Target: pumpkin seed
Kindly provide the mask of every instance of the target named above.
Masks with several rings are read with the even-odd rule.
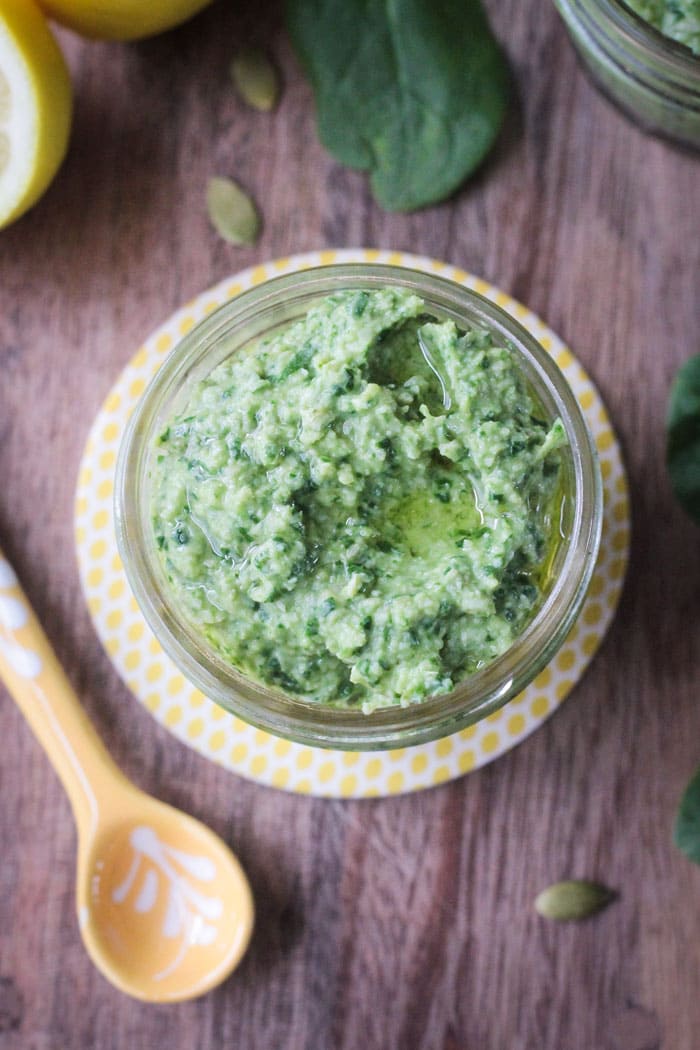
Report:
[[[582,880],[565,880],[552,885],[539,894],[534,903],[536,911],[545,918],[558,921],[581,920],[596,914],[608,905],[616,896],[615,892],[599,883]]]
[[[262,51],[255,49],[247,49],[239,52],[230,64],[230,74],[236,89],[244,102],[259,111],[269,111],[273,109],[279,97],[279,80],[277,72],[270,60]]]
[[[261,223],[259,214],[253,201],[236,182],[228,178],[214,177],[209,179],[207,190],[207,207],[210,221],[222,238],[234,245],[253,245],[259,234]]]

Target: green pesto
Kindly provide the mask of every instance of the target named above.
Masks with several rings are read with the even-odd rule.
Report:
[[[508,350],[483,330],[459,331],[452,322],[436,323],[420,299],[404,290],[385,288],[370,292],[346,291],[323,300],[298,322],[231,356],[191,390],[187,405],[161,433],[152,468],[154,538],[174,600],[183,615],[229,663],[253,679],[320,704],[364,709],[411,704],[445,691],[507,650],[541,601],[545,571],[559,527],[561,422],[549,426]]]
[[[667,37],[687,47],[696,55],[700,55],[700,0],[626,0],[627,6]]]

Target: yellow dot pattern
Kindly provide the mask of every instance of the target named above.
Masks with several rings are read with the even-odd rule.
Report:
[[[616,436],[597,391],[569,348],[529,310],[486,282],[438,261],[397,252],[328,250],[266,263],[229,278],[185,306],[145,341],[117,381],[92,426],[80,469],[75,504],[75,533],[82,584],[88,607],[103,645],[124,680],[155,718],[179,739],[227,769],[264,784],[297,793],[342,798],[376,797],[418,790],[440,784],[477,769],[519,743],[552,714],[577,682],[595,653],[615,613],[627,566],[629,542],[629,501],[627,481]],[[353,261],[401,264],[456,280],[508,310],[534,335],[563,370],[587,418],[600,458],[605,498],[603,534],[598,565],[581,616],[560,651],[531,684],[503,709],[446,738],[424,745],[385,752],[338,752],[302,746],[257,730],[219,708],[188,683],[151,634],[129,590],[116,546],[111,507],[118,444],[129,414],[164,359],[192,326],[235,295],[274,276],[318,265]]]

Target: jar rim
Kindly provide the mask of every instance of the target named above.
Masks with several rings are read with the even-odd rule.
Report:
[[[595,446],[576,398],[554,360],[517,320],[479,293],[444,277],[393,265],[359,262],[321,266],[270,279],[238,295],[191,329],[170,353],[146,389],[130,419],[120,447],[115,482],[115,524],[118,545],[128,580],[145,618],[164,649],[188,679],[206,695],[250,723],[278,735],[316,746],[364,750],[413,745],[449,734],[486,716],[513,697],[540,672],[563,642],[578,614],[596,563],[602,524],[602,484]],[[342,288],[369,288],[389,285],[407,288],[424,298],[432,309],[470,325],[481,323],[508,341],[526,375],[546,394],[550,412],[557,412],[567,431],[574,489],[571,537],[553,585],[532,620],[504,654],[457,685],[451,692],[405,707],[381,708],[370,714],[304,701],[259,684],[227,665],[179,615],[160,579],[154,544],[148,545],[149,501],[145,499],[148,456],[166,410],[201,375],[269,328],[243,335],[251,325],[281,323],[283,311],[304,306]],[[225,343],[235,330],[241,339],[235,346]],[[211,364],[206,360],[215,353],[221,356]]]

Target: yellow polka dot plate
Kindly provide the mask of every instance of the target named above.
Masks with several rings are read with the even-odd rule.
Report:
[[[629,514],[626,477],[617,441],[599,394],[576,359],[556,335],[525,307],[485,282],[451,266],[427,258],[394,252],[347,250],[310,253],[257,266],[224,281],[180,309],[148,338],[114,385],[91,429],[80,470],[76,500],[76,539],[81,581],[98,635],[121,677],[160,723],[197,751],[228,769],[263,784],[318,796],[355,798],[396,794],[423,789],[455,778],[488,763],[524,739],[546,719],[564,699],[587,667],[615,613],[626,570],[629,542]],[[271,277],[316,265],[349,261],[385,262],[439,274],[461,283],[497,303],[524,325],[556,360],[581,404],[599,449],[604,485],[604,524],[599,559],[579,620],[554,660],[517,698],[482,722],[443,739],[415,747],[379,753],[347,753],[301,746],[251,727],[214,704],[184,679],[152,636],[128,588],[117,550],[112,519],[113,477],[120,435],[138,398],[167,353],[194,324],[236,294]]]

